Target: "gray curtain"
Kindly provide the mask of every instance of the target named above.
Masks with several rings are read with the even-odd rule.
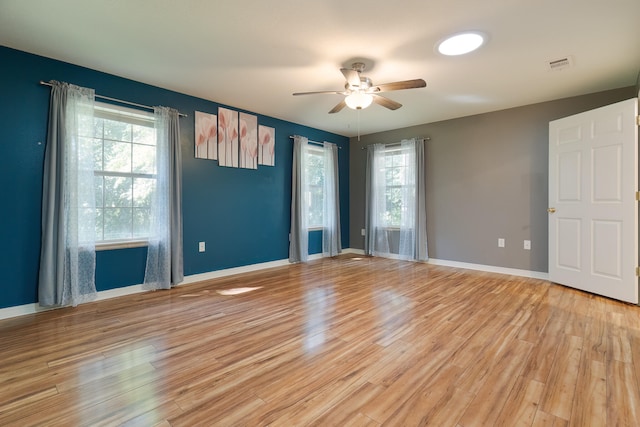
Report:
[[[171,182],[170,199],[170,209],[171,217],[170,221],[171,239],[171,282],[172,286],[176,285],[184,280],[183,255],[183,229],[182,206],[182,165],[180,139],[179,114],[177,110],[171,109],[169,125],[170,152],[170,178]]]
[[[342,252],[340,224],[339,178],[338,159],[338,148],[335,144],[324,142],[323,147],[324,173],[323,224],[322,246],[323,256],[328,256],[332,257],[336,256]]]
[[[308,232],[306,206],[304,202],[305,186],[304,172],[305,154],[309,139],[295,135],[293,147],[292,182],[291,217],[289,256],[290,263],[305,262],[308,260]]]
[[[183,268],[183,248],[181,200],[181,161],[179,115],[177,110],[164,107],[156,107],[154,111],[156,134],[156,186],[151,205],[151,216],[150,235],[148,241],[148,250],[143,288],[148,290],[167,289],[183,281],[184,277]]]
[[[427,229],[426,206],[426,166],[425,143],[425,139],[417,139],[415,145],[415,153],[416,165],[415,169],[416,177],[416,211],[415,215],[416,221],[415,228],[416,232],[415,241],[415,254],[414,259],[418,261],[428,261]]]
[[[97,295],[95,285],[95,203],[93,167],[93,115],[95,94],[93,90],[59,82],[52,81],[48,127],[43,176],[41,248],[39,269],[38,290],[39,305],[47,307],[75,305],[95,299]]]
[[[364,251],[366,255],[373,256],[375,237],[375,221],[372,217],[375,209],[372,209],[373,197],[372,188],[373,190],[374,156],[374,145],[369,145],[366,150],[365,181],[365,234]]]

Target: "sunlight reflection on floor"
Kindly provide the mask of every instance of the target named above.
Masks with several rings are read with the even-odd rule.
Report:
[[[327,320],[328,316],[333,312],[335,298],[332,285],[321,288],[312,288],[305,293],[305,309],[306,315],[305,330],[304,347],[306,352],[310,353],[320,349],[326,340]]]
[[[240,288],[235,288],[219,290],[216,291],[218,294],[228,296],[241,294],[253,291],[259,289],[263,288],[261,287],[242,287]]]

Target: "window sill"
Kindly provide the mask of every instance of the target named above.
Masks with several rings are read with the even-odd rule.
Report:
[[[140,239],[138,240],[107,241],[101,242],[97,242],[95,246],[96,251],[110,250],[130,248],[143,247],[148,246],[148,239]]]
[[[309,226],[308,231],[322,231],[323,229],[322,225],[317,227],[310,227]]]

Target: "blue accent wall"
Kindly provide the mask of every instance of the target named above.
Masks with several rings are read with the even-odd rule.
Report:
[[[194,158],[194,111],[216,113],[220,104],[66,63],[34,55],[0,46],[0,198],[2,204],[0,218],[0,308],[10,307],[37,302],[37,285],[40,245],[42,180],[50,88],[39,84],[41,80],[59,80],[95,89],[97,94],[147,105],[162,105],[175,108],[189,116],[180,119],[183,175],[184,271],[190,275],[288,258],[290,215],[292,151],[290,135],[299,134],[312,140],[334,142],[341,148],[339,153],[342,247],[349,247],[349,141],[346,137],[247,111],[258,116],[258,124],[276,128],[276,147],[275,167],[259,166],[258,171],[221,167],[214,161]],[[106,290],[141,283],[144,275],[146,248],[132,248],[98,252],[96,279],[98,290]],[[311,254],[321,252],[321,232],[311,232],[309,248]],[[198,253],[198,241],[206,241],[206,252]],[[240,111],[232,105],[221,105]]]

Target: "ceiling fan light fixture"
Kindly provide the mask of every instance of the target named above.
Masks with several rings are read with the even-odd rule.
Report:
[[[463,55],[464,54],[469,53],[481,47],[486,42],[486,37],[483,33],[475,31],[467,31],[469,32],[458,33],[446,38],[437,44],[437,48],[438,52],[444,55],[451,56]]]
[[[355,110],[364,109],[371,105],[373,99],[372,95],[360,92],[355,92],[345,97],[345,102],[348,107]]]

